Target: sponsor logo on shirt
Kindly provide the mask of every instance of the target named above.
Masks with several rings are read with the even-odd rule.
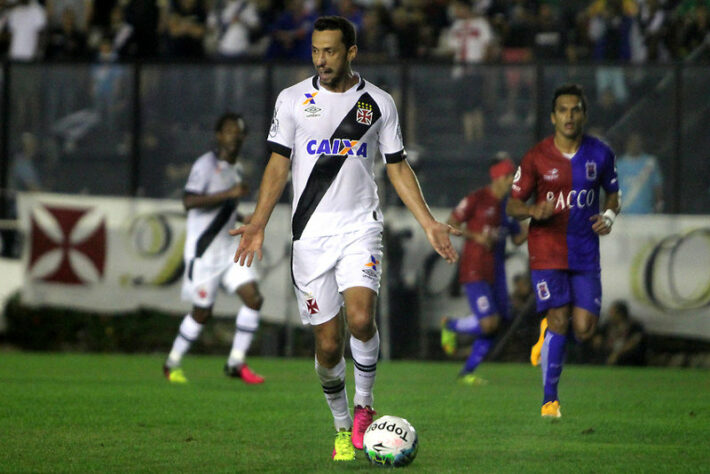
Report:
[[[590,207],[594,204],[596,195],[594,188],[589,190],[583,189],[581,190],[571,190],[566,194],[561,191],[556,195],[553,191],[548,191],[546,195],[546,200],[555,202],[555,210],[558,211],[575,208],[580,208]]]
[[[544,174],[543,179],[546,181],[553,181],[558,179],[559,177],[559,170],[555,168],[553,168]]]
[[[315,97],[318,93],[317,90],[316,92],[310,93],[305,93],[306,100],[301,104],[303,105],[307,105],[312,104],[310,105],[315,105]]]
[[[318,140],[314,139],[307,142],[306,146],[306,150],[309,155],[340,155],[359,156],[367,158],[367,143],[365,142],[360,143],[359,141],[350,139],[339,139],[326,139]]]

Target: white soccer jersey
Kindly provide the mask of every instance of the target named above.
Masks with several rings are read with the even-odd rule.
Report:
[[[320,86],[318,76],[314,76],[282,91],[277,99],[268,142],[272,151],[291,158],[293,191],[292,230],[294,241],[304,237],[314,237],[340,234],[370,226],[383,226],[374,173],[374,157],[379,152],[387,163],[401,161],[405,154],[395,102],[389,94],[361,78],[357,84],[344,93],[331,92]]]
[[[187,214],[187,232],[184,253],[185,261],[189,262],[194,258],[201,258],[204,263],[208,265],[222,266],[231,263],[239,240],[229,235],[228,231],[235,225],[237,207],[235,202],[230,200],[212,208],[191,208]],[[214,152],[210,151],[199,157],[193,165],[184,190],[186,193],[201,194],[212,194],[228,190],[243,181],[243,166],[238,162],[232,165],[223,160],[219,160]]]

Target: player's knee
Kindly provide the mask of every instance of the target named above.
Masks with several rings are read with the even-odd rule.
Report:
[[[191,314],[193,319],[200,324],[205,324],[211,316],[211,308],[200,308],[194,307]]]
[[[575,336],[577,340],[582,341],[586,341],[592,338],[595,333],[595,325],[592,323],[582,323],[584,324],[575,325],[574,330]]]
[[[342,348],[339,340],[334,338],[330,338],[332,339],[322,340],[317,343],[318,359],[323,362],[326,367],[334,367],[340,360],[342,356]]]
[[[500,319],[497,315],[493,315],[482,319],[480,322],[481,331],[486,335],[491,335],[498,331],[500,323]]]
[[[263,305],[264,299],[260,292],[255,292],[255,293],[244,299],[244,304],[251,309],[256,310],[254,311],[259,311]]]
[[[368,311],[348,311],[348,326],[351,333],[357,339],[365,341],[370,339],[375,333],[375,326],[374,319]]]

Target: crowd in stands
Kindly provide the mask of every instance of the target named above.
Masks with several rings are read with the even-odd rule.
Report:
[[[643,63],[667,62],[683,59],[708,40],[710,29],[710,0],[300,0],[0,0],[0,57],[16,60],[109,60],[139,58],[198,59],[222,59],[264,58],[271,60],[310,60],[310,35],[315,18],[322,15],[341,15],[351,20],[358,29],[360,55],[368,60],[452,58],[459,63],[495,62],[514,63],[537,61],[613,61]]]

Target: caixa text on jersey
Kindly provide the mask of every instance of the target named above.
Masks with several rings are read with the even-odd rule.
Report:
[[[309,155],[348,155],[359,156],[367,158],[367,143],[365,142],[360,143],[359,141],[350,139],[336,139],[326,139],[318,140],[314,139],[307,142],[306,146],[306,150]]]

